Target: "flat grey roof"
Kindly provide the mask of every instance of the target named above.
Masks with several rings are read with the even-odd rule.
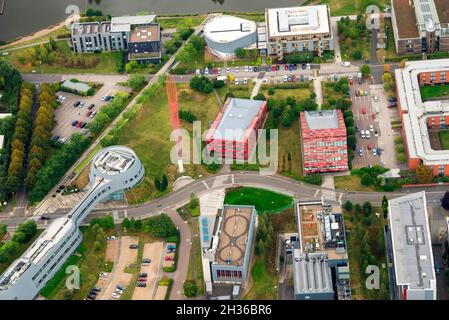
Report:
[[[336,129],[339,127],[337,110],[333,109],[334,110],[311,111],[304,111],[305,116],[309,129],[313,130],[330,129]]]
[[[131,26],[134,25],[140,25],[152,23],[156,17],[155,15],[144,15],[140,16],[131,16],[113,17],[111,20],[111,31],[114,32],[128,32],[131,30]]]
[[[81,92],[86,92],[92,88],[88,85],[84,83],[80,82],[73,82],[69,80],[67,80],[63,82],[61,86],[64,87]]]
[[[426,196],[424,191],[389,200],[389,214],[393,251],[396,281],[397,285],[408,285],[410,289],[435,289],[435,274],[431,242],[426,203]]]
[[[331,272],[327,259],[327,253],[314,253],[302,254],[299,249],[294,249],[293,269],[294,283],[295,293],[313,294],[314,293],[334,293],[333,288]]]
[[[226,109],[220,122],[217,128],[214,132],[213,138],[217,139],[234,140],[239,141],[244,137],[246,130],[250,128],[251,123],[259,112],[261,107],[267,102],[263,101],[244,99],[232,98],[227,106],[225,105]]]

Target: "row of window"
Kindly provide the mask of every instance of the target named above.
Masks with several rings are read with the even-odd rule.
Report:
[[[241,279],[242,277],[242,272],[238,270],[217,270],[217,277],[226,278],[232,278]]]
[[[345,169],[349,168],[347,166],[335,165],[329,165],[331,166],[317,167],[305,167],[305,170],[308,171],[314,171],[326,169]]]

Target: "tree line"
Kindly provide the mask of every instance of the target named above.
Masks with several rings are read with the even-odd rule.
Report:
[[[31,220],[29,220],[17,226],[18,228],[13,236],[10,240],[3,243],[0,247],[0,263],[4,264],[5,263],[11,263],[13,258],[17,255],[20,244],[24,244],[31,240],[37,232],[37,226],[35,222]],[[7,231],[3,224],[0,229],[3,232]]]
[[[27,174],[24,182],[26,191],[31,190],[36,180],[36,174],[41,169],[45,162],[49,153],[51,133],[54,125],[53,118],[53,113],[56,102],[55,93],[49,84],[43,84],[38,99],[39,104],[34,123],[34,127],[31,139],[30,150],[28,156]]]
[[[32,128],[32,111],[34,88],[30,83],[24,82],[22,85],[20,96],[19,110],[16,116],[16,123],[14,133],[12,137],[11,153],[8,171],[8,176],[6,181],[8,193],[15,193],[21,186],[21,179],[25,163],[23,162],[26,158],[26,149],[28,146]]]

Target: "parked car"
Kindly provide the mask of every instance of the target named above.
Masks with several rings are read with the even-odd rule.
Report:
[[[50,220],[50,217],[47,215],[44,214],[40,216],[40,219],[43,220]]]
[[[82,103],[80,101],[76,101],[73,106],[76,107],[77,107]]]
[[[143,277],[141,277],[136,280],[139,282],[146,282],[147,280],[147,278]]]
[[[296,82],[296,77],[297,76],[293,75],[292,74],[291,79],[292,82]]]
[[[201,70],[200,69],[196,69],[195,73],[196,75],[200,75],[201,74]]]
[[[301,67],[304,71],[306,68],[306,64],[302,63],[304,64],[301,64]]]
[[[243,84],[246,85],[248,84],[248,82],[247,78],[244,78],[243,80]]]
[[[146,287],[147,286],[145,282],[137,282],[136,285],[138,287]]]
[[[280,69],[280,65],[276,65],[276,71],[279,71]]]
[[[97,296],[98,294],[98,292],[96,291],[91,290],[89,293],[89,295],[92,295]]]
[[[101,272],[99,276],[101,277],[99,278],[104,278],[108,277],[108,273],[106,272]]]
[[[95,104],[91,104],[90,106],[89,104],[88,110],[92,110],[95,106]]]
[[[109,236],[108,235],[107,240],[116,240],[116,236]]]
[[[235,72],[238,73],[239,73],[239,67],[237,67],[239,66],[235,67]]]
[[[84,106],[86,104],[84,102],[80,102],[79,106],[80,108]]]
[[[344,67],[350,67],[351,63],[349,61],[345,61],[340,64]]]
[[[226,69],[226,73],[229,74],[230,74],[231,70],[229,67]]]
[[[359,149],[359,156],[362,157],[363,157],[363,149]]]
[[[130,244],[129,247],[131,249],[138,249],[138,245],[136,244]]]
[[[95,300],[96,299],[96,295],[90,294],[86,297],[91,300]]]
[[[92,111],[88,111],[86,116],[89,117],[90,117],[90,116],[92,113]]]
[[[310,63],[307,63],[306,65],[306,69],[309,70],[311,69],[311,67]]]
[[[374,127],[371,123],[369,126],[369,130],[370,132],[374,132]]]
[[[286,82],[288,81],[288,76],[286,75],[284,75],[283,81]]]
[[[72,121],[71,125],[74,126],[75,126],[79,123],[77,122],[79,121],[76,120]]]
[[[207,75],[209,74],[209,69],[207,68],[204,69],[204,74]]]
[[[362,107],[362,114],[366,114],[366,107]]]
[[[59,142],[62,143],[66,143],[68,141],[68,137],[63,137],[59,139]]]
[[[139,273],[138,276],[139,278],[143,278],[147,277],[147,273]]]
[[[142,258],[142,263],[151,263],[152,260],[148,258],[144,258],[143,260]]]
[[[284,65],[284,70],[287,71],[289,70],[289,66],[288,65]]]
[[[94,287],[93,286],[92,291],[100,292],[101,290],[102,289],[98,287]]]
[[[93,111],[90,115],[90,116],[88,117],[93,118],[96,116],[97,112],[95,111]]]
[[[163,259],[166,261],[173,261],[173,257],[167,256]]]
[[[120,298],[120,294],[118,294],[114,292],[115,293],[112,293],[111,297],[114,299],[119,299]]]
[[[360,92],[361,91],[357,90],[355,92],[356,97],[359,97],[360,96]]]
[[[235,85],[239,85],[239,80],[237,79],[235,79],[234,82]]]
[[[81,123],[80,128],[85,128],[87,126],[87,122],[82,122],[82,125]]]
[[[123,285],[119,284],[116,286],[116,289],[122,290],[123,291],[125,289]]]
[[[372,154],[373,152],[373,156],[377,156],[377,150],[378,149],[374,148]]]

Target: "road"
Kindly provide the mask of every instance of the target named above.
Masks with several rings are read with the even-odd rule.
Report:
[[[355,203],[362,203],[369,200],[373,205],[377,206],[381,205],[381,201],[384,194],[390,199],[401,196],[410,192],[419,191],[412,188],[406,190],[402,192],[386,193],[370,192],[358,192],[339,190],[334,190],[306,184],[297,180],[278,175],[263,176],[256,172],[240,172],[219,174],[203,178],[186,185],[160,198],[151,201],[145,204],[136,206],[122,207],[106,210],[93,210],[86,222],[93,217],[98,216],[102,216],[115,209],[118,213],[117,222],[124,218],[125,210],[128,218],[142,219],[188,203],[191,193],[195,194],[199,197],[209,191],[238,186],[246,186],[264,188],[277,192],[281,192],[292,196],[296,199],[300,199],[304,200],[321,198],[323,193],[335,192],[337,201],[344,201],[349,200]],[[424,188],[427,192],[428,205],[433,205],[438,204],[443,194],[446,190],[445,186]],[[6,223],[12,231],[19,224],[30,218],[26,216],[12,216],[4,213],[0,219],[0,223]],[[52,218],[60,217],[66,214],[70,208],[62,208],[50,214]],[[37,220],[40,228],[45,228],[49,221],[41,221],[38,214],[32,218]]]

